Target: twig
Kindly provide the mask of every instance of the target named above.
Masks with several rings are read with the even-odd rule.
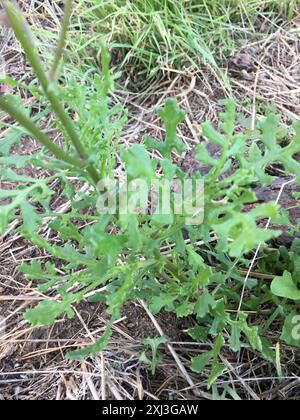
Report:
[[[107,398],[106,397],[106,384],[105,367],[105,362],[103,352],[101,352],[100,356],[101,364],[100,362],[101,372],[101,398],[104,402]]]
[[[100,398],[95,386],[92,380],[92,378],[88,371],[87,367],[85,363],[82,364],[82,369],[85,374],[88,374],[84,376],[84,377],[92,395],[94,401],[100,401]]]

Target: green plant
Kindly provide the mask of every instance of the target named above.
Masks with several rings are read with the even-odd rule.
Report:
[[[216,160],[210,156],[204,143],[198,146],[197,159],[211,168],[204,178],[198,171],[192,180],[202,179],[205,185],[204,210],[204,223],[194,226],[187,223],[187,214],[177,214],[173,209],[167,214],[99,214],[96,207],[100,196],[96,185],[108,177],[113,178],[116,166],[116,153],[120,156],[129,180],[158,181],[177,179],[183,181],[187,175],[172,162],[172,150],[183,152],[184,146],[176,133],[177,126],[186,118],[171,98],[158,112],[165,125],[166,135],[164,142],[159,142],[152,138],[147,138],[144,145],[134,145],[127,149],[120,144],[121,131],[126,121],[119,106],[110,107],[109,93],[113,86],[113,79],[109,71],[109,57],[104,47],[102,54],[102,78],[95,76],[92,85],[77,82],[72,78],[63,90],[54,80],[50,82],[31,40],[29,31],[19,11],[8,1],[4,1],[4,6],[11,24],[38,78],[38,85],[30,88],[33,94],[44,103],[48,100],[54,118],[52,123],[66,141],[63,147],[56,146],[53,140],[40,129],[34,118],[42,120],[44,114],[35,116],[33,110],[24,109],[21,100],[9,95],[0,95],[0,108],[19,123],[19,127],[11,129],[0,149],[1,181],[15,184],[15,189],[0,189],[0,200],[10,200],[0,208],[0,235],[4,232],[10,222],[16,218],[20,218],[22,234],[48,253],[52,260],[43,265],[36,261],[21,266],[19,270],[38,283],[38,290],[50,297],[26,312],[25,319],[33,325],[50,325],[62,316],[74,317],[74,306],[94,293],[91,299],[105,301],[111,319],[102,337],[92,345],[68,354],[68,358],[79,359],[99,352],[107,345],[112,331],[112,324],[119,317],[122,306],[128,300],[144,299],[154,315],[163,309],[174,312],[179,317],[194,316],[198,325],[188,331],[195,340],[208,342],[213,339],[212,350],[192,360],[192,369],[199,373],[207,366],[211,367],[209,387],[228,369],[220,361],[221,350],[226,342],[235,353],[245,345],[260,353],[270,362],[275,363],[275,355],[265,337],[262,324],[256,325],[249,313],[260,313],[262,304],[279,305],[278,296],[290,299],[298,296],[296,280],[286,273],[287,284],[282,288],[280,279],[275,280],[272,289],[250,278],[241,302],[244,280],[237,268],[248,263],[245,256],[259,245],[278,235],[278,231],[262,229],[257,226],[258,220],[278,217],[278,206],[274,203],[256,204],[252,210],[247,210],[248,203],[257,203],[253,186],[269,184],[272,180],[267,168],[273,163],[280,163],[286,172],[300,176],[300,165],[293,156],[300,151],[300,122],[295,123],[293,138],[285,148],[278,145],[277,138],[281,132],[279,117],[271,114],[257,126],[255,141],[251,133],[236,131],[236,105],[233,99],[225,103],[225,112],[220,115],[220,125],[217,131],[210,123],[203,124],[202,131],[207,143],[217,144],[222,155]],[[12,144],[29,135],[39,141],[44,148],[39,153],[28,156],[10,155]],[[50,186],[54,180],[59,180],[62,196],[70,201],[71,209],[67,214],[56,213],[52,207],[51,199],[54,193]],[[39,180],[18,173],[28,164],[51,171],[52,175]],[[50,229],[57,233],[62,242],[53,244],[42,235],[40,227],[51,218]],[[88,186],[86,194],[76,191],[74,179]],[[161,158],[151,158],[147,150],[156,150]],[[183,232],[188,232],[189,242],[184,239]],[[56,260],[60,265],[59,274],[56,269]],[[134,198],[135,191],[130,191],[129,197]],[[17,82],[5,78],[12,85]],[[152,370],[156,362],[153,358]]]
[[[155,374],[157,366],[162,362],[163,358],[163,357],[158,351],[159,346],[168,342],[168,339],[165,337],[157,337],[152,339],[148,338],[144,340],[145,351],[140,355],[140,361],[150,366],[152,374],[153,375]],[[150,347],[152,354],[151,360],[149,359],[147,355],[147,351]]]
[[[207,63],[222,78],[227,81],[220,70],[219,61],[227,57],[240,47],[239,41],[247,39],[257,32],[257,24],[264,15],[269,19],[278,19],[279,15],[285,18],[292,18],[296,13],[299,0],[284,2],[280,0],[218,0],[192,1],[172,0],[116,0],[112,2],[93,0],[88,2],[88,8],[85,0],[80,0],[77,6],[78,24],[80,31],[74,31],[74,37],[77,41],[73,43],[74,59],[80,64],[82,57],[81,52],[85,52],[87,47],[97,55],[97,44],[104,34],[107,43],[111,46],[117,57],[121,68],[129,68],[134,70],[134,76],[141,74],[143,83],[146,76],[153,77],[164,68],[176,68],[180,70],[188,63],[200,70],[203,63]]]

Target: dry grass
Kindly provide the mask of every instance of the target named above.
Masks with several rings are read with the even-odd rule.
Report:
[[[69,362],[64,359],[65,351],[94,341],[105,327],[107,320],[103,307],[94,304],[81,305],[74,321],[60,321],[50,328],[30,328],[21,317],[25,308],[43,298],[35,289],[16,269],[19,263],[35,259],[46,261],[48,255],[25,241],[11,230],[0,238],[0,314],[2,318],[0,326],[0,399],[54,399],[58,400],[139,399],[212,399],[212,394],[206,390],[208,371],[200,377],[189,370],[189,358],[211,348],[211,342],[201,344],[189,341],[185,336],[183,325],[176,326],[178,334],[182,339],[160,347],[165,356],[154,377],[139,362],[139,355],[143,348],[143,337],[137,338],[134,333],[139,319],[132,321],[131,309],[125,310],[121,319],[115,323],[113,337],[108,348],[102,354],[83,363]],[[123,87],[116,90],[116,98],[130,108],[130,118],[122,138],[124,143],[141,142],[145,134],[150,132],[159,139],[163,130],[153,111],[169,96],[177,98],[179,103],[187,112],[187,123],[182,125],[179,133],[190,149],[199,142],[200,134],[199,124],[205,120],[216,121],[220,106],[218,101],[230,94],[210,68],[201,68],[201,75],[190,67],[179,71],[168,69],[168,77],[158,81],[152,90],[143,95],[130,92],[130,83],[122,82]],[[266,39],[248,46],[242,51],[253,56],[254,69],[250,72],[228,69],[234,94],[239,100],[241,107],[249,116],[250,122],[261,117],[266,106],[274,106],[289,119],[300,117],[300,61],[297,19],[287,29],[280,29]],[[225,350],[221,358],[230,371],[216,383],[219,390],[229,388],[233,394],[245,399],[300,399],[300,382],[297,373],[293,372],[293,361],[299,357],[293,349],[285,348],[283,361],[284,378],[277,379],[275,368],[247,348],[237,356]],[[26,65],[9,31],[1,32],[0,49],[9,63],[9,73],[14,77],[23,76],[26,71]],[[166,333],[166,321],[163,315],[153,320],[142,302],[135,305],[135,312],[148,327],[153,336]],[[44,27],[48,22],[53,31],[53,23],[44,16],[41,22],[38,10],[26,12],[33,20]]]
[[[278,29],[278,31],[263,41],[248,46],[247,49],[252,56],[256,66],[256,71],[254,75],[250,76],[246,75],[240,80],[237,78],[232,79],[232,83],[236,88],[237,92],[236,96],[242,101],[245,101],[245,96],[252,100],[254,104],[258,109],[262,109],[266,107],[274,106],[278,112],[282,113],[290,119],[299,119],[300,115],[300,91],[299,87],[300,77],[300,57],[299,55],[300,43],[298,32],[299,17],[288,30]]]

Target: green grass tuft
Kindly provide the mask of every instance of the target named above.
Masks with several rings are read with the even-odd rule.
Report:
[[[136,73],[154,77],[161,68],[170,67],[181,68],[187,63],[197,66],[204,62],[218,70],[218,61],[233,53],[241,43],[256,34],[259,23],[268,18],[276,22],[291,20],[300,4],[300,0],[285,1],[279,0],[205,0],[201,1],[179,0],[119,0],[109,1],[93,0],[89,1],[81,0],[77,6],[77,14],[79,18],[81,31],[77,28],[76,47],[76,51],[80,56],[88,50],[97,52],[100,40],[104,38],[113,50],[121,67],[132,67]]]

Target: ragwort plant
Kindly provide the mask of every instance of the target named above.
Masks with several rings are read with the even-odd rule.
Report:
[[[178,318],[193,316],[198,324],[189,330],[190,337],[203,342],[213,341],[212,349],[203,355],[193,358],[191,368],[199,373],[207,366],[211,366],[210,387],[227,369],[220,361],[220,353],[225,343],[235,352],[246,346],[260,353],[271,362],[275,361],[271,344],[266,340],[262,324],[257,326],[247,314],[260,311],[262,303],[270,303],[271,312],[277,307],[278,315],[286,318],[282,339],[287,338],[293,327],[292,319],[300,299],[297,283],[297,269],[286,272],[271,285],[261,287],[256,280],[251,279],[245,284],[235,267],[249,263],[245,256],[261,244],[280,234],[278,230],[258,228],[258,220],[278,217],[278,206],[274,203],[247,205],[257,201],[252,186],[269,184],[272,180],[267,170],[270,164],[280,163],[288,174],[300,175],[300,166],[293,156],[300,151],[300,123],[295,123],[293,139],[283,148],[276,142],[281,130],[278,116],[270,115],[257,126],[256,139],[248,149],[249,132],[236,132],[236,106],[234,100],[228,100],[217,131],[210,123],[203,124],[202,129],[206,142],[219,145],[221,155],[219,159],[212,158],[203,143],[198,146],[197,159],[211,168],[205,178],[198,172],[192,178],[205,181],[204,221],[201,225],[193,226],[186,223],[186,218],[173,213],[166,215],[138,215],[98,214],[97,209],[98,194],[97,183],[107,177],[113,177],[117,163],[116,155],[120,155],[129,180],[184,179],[187,175],[172,162],[172,151],[184,152],[185,147],[176,134],[177,126],[185,120],[185,115],[171,98],[158,112],[166,128],[165,141],[159,142],[149,136],[143,145],[134,145],[127,149],[120,143],[121,132],[127,119],[120,106],[110,106],[109,96],[114,80],[109,71],[109,56],[104,47],[102,57],[102,77],[95,75],[92,82],[80,83],[73,79],[63,88],[55,79],[64,43],[62,39],[49,77],[33,44],[30,30],[18,9],[9,1],[3,1],[7,17],[37,77],[37,82],[26,87],[42,102],[44,111],[36,115],[32,109],[25,109],[20,99],[10,94],[0,95],[0,108],[19,124],[10,128],[0,145],[1,183],[15,184],[15,189],[0,189],[0,200],[5,200],[0,209],[0,234],[4,233],[11,222],[19,218],[21,225],[19,229],[23,236],[48,253],[53,259],[45,264],[35,261],[21,265],[20,271],[38,283],[37,290],[50,297],[25,313],[25,319],[33,325],[52,325],[59,317],[74,317],[74,307],[87,298],[104,302],[111,317],[105,332],[97,342],[85,348],[68,353],[69,359],[80,359],[102,351],[109,342],[113,325],[126,301],[143,299],[154,315],[164,309],[175,313]],[[41,144],[42,150],[33,155],[23,156],[11,153],[11,146],[29,135]],[[63,214],[54,212],[51,205],[54,192],[51,186],[55,180],[60,182],[62,196],[71,202],[70,212]],[[54,116],[53,125],[65,141],[61,148],[39,126],[49,109]],[[52,175],[39,179],[20,174],[19,170],[29,164],[37,168],[44,168]],[[59,237],[62,245],[54,244],[43,235],[41,228],[46,222]],[[75,190],[74,179],[86,185],[85,192]],[[149,150],[159,152],[160,158],[150,158]],[[17,82],[5,77],[4,82],[16,87]],[[60,270],[56,270],[55,260],[60,262]],[[243,285],[245,292],[241,301]],[[161,249],[170,249],[165,254]],[[234,170],[229,171],[235,161]],[[183,235],[188,233],[189,241]]]

